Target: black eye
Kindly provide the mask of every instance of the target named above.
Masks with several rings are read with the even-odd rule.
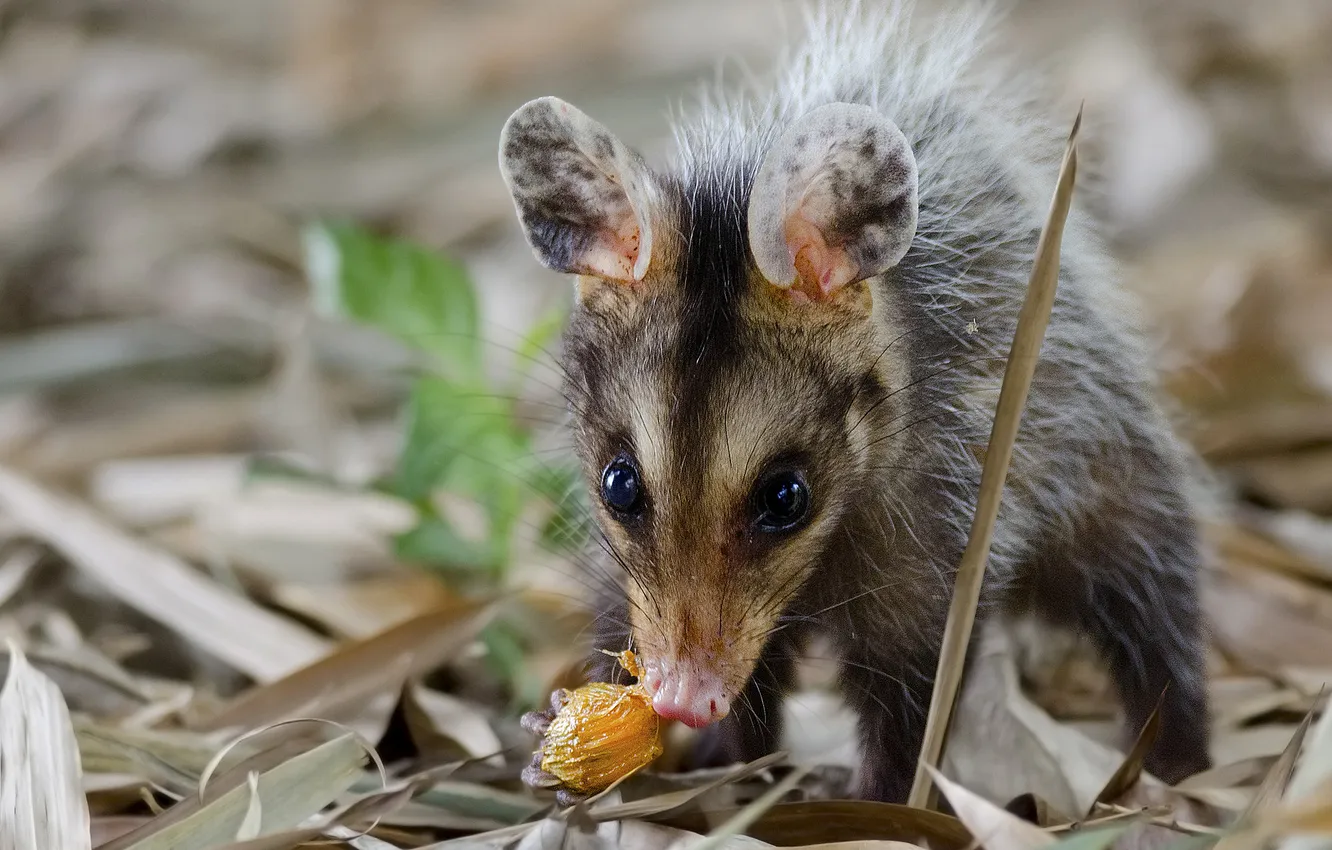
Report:
[[[622,514],[634,514],[640,509],[642,502],[642,487],[637,468],[629,458],[621,456],[611,462],[603,471],[601,483],[601,493],[603,501],[613,510]]]
[[[804,519],[808,511],[809,503],[808,487],[797,472],[780,472],[764,480],[756,490],[757,525],[760,530],[768,532],[777,532],[791,530]]]

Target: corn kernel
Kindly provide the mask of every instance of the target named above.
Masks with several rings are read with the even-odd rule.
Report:
[[[653,710],[651,697],[640,684],[629,686],[602,683],[593,683],[571,691],[546,732],[541,768],[559,779],[568,789],[585,794],[596,793],[628,774],[649,764],[663,753],[659,716]],[[617,655],[621,665],[633,676],[641,676],[634,653],[626,651]]]

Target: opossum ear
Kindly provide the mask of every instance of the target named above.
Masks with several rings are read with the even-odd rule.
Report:
[[[545,97],[524,104],[506,121],[500,137],[500,170],[515,203],[526,237],[542,265],[559,272],[590,275],[621,282],[641,281],[650,261],[652,238],[647,211],[654,183],[645,163],[600,124],[559,98]]]
[[[752,252],[760,272],[773,286],[796,290],[812,300],[827,299],[848,284],[876,276],[894,267],[904,257],[916,232],[918,209],[916,160],[904,135],[892,121],[866,106],[837,102],[817,108],[796,121],[775,143],[759,167],[748,207],[748,233]]]

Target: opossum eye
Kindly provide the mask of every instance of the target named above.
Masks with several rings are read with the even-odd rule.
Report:
[[[631,515],[637,513],[641,508],[643,496],[638,470],[630,458],[620,455],[603,470],[601,485],[601,494],[604,502],[614,511],[620,514]]]
[[[756,524],[759,529],[766,532],[779,532],[791,530],[803,521],[808,512],[809,502],[808,488],[801,476],[794,471],[782,471],[761,480],[755,492]]]

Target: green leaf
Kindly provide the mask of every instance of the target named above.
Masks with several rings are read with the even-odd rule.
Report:
[[[501,619],[491,622],[482,634],[481,639],[487,651],[486,657],[493,671],[511,690],[514,703],[520,706],[534,706],[543,699],[540,692],[543,682],[530,680],[534,677],[526,677],[524,660],[527,650],[524,644],[522,629],[515,622]]]
[[[315,223],[304,232],[306,272],[313,292],[315,307],[325,315],[347,318],[371,325],[434,357],[446,374],[471,381],[480,373],[479,310],[477,298],[466,269],[460,264],[409,242],[379,237],[346,223]]]
[[[498,571],[502,565],[489,541],[479,543],[466,539],[459,535],[445,519],[432,516],[426,518],[414,528],[398,537],[395,546],[397,556],[404,560],[430,566],[449,572],[481,574],[492,574]]]
[[[539,319],[527,333],[518,348],[513,377],[512,386],[516,395],[547,347],[558,335],[564,326],[567,314],[563,306],[549,311]]]
[[[486,479],[485,475],[477,471],[478,467],[493,466],[499,459],[488,454],[507,441],[500,435],[513,432],[512,409],[509,400],[476,390],[466,389],[441,378],[423,378],[414,386],[407,408],[408,422],[406,444],[400,456],[391,488],[400,497],[413,501],[425,499],[453,474],[453,467],[466,457],[471,459],[461,476],[472,485],[467,489],[476,490]]]

